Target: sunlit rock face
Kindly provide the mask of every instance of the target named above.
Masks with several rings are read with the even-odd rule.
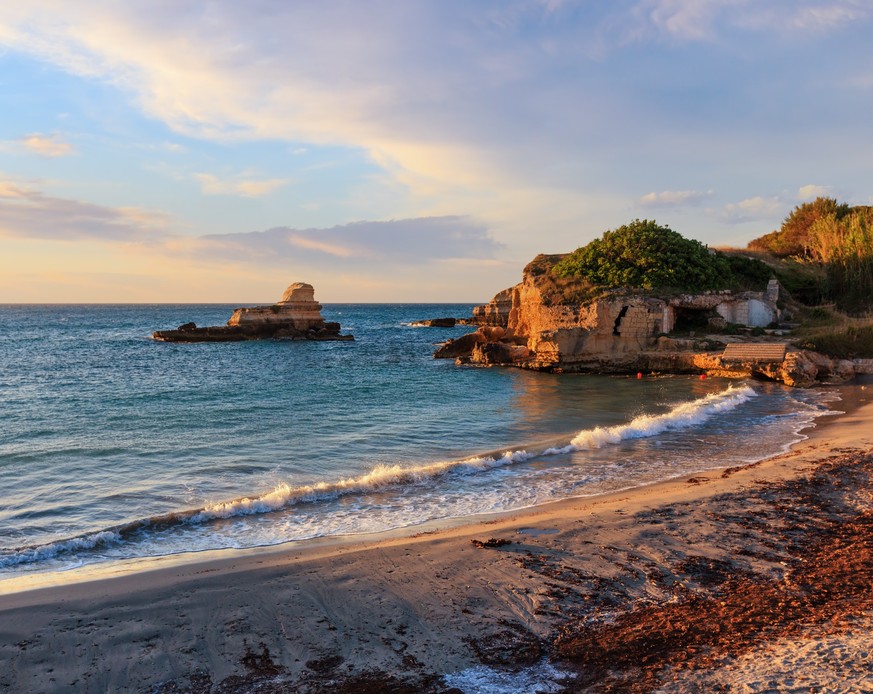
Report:
[[[298,282],[290,285],[285,291],[280,301],[272,305],[236,309],[225,326],[217,326],[198,328],[194,323],[187,323],[174,330],[157,331],[151,336],[156,340],[174,342],[215,342],[273,338],[300,340],[353,340],[352,335],[340,335],[340,324],[335,322],[325,322],[321,314],[322,305],[314,300],[314,289],[312,285]]]
[[[634,373],[643,372],[702,373],[727,377],[763,377],[795,386],[843,382],[855,374],[852,362],[832,360],[819,354],[790,350],[784,359],[773,363],[755,361],[739,362],[722,360],[723,342],[706,336],[707,330],[723,328],[728,324],[762,328],[779,319],[779,285],[774,279],[765,292],[706,291],[699,294],[658,296],[637,290],[617,289],[592,294],[580,280],[555,277],[549,269],[561,256],[540,255],[525,268],[521,283],[499,292],[491,301],[473,310],[473,321],[480,326],[477,331],[446,342],[438,348],[433,357],[456,359],[459,363],[485,366],[504,365],[547,371],[583,371],[603,373]]]
[[[236,309],[227,323],[227,326],[284,324],[299,331],[317,330],[324,327],[324,320],[321,314],[322,305],[314,300],[314,289],[312,285],[298,282],[291,285],[286,289],[280,301],[274,305]]]

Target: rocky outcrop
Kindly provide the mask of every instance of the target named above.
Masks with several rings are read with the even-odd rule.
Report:
[[[760,327],[778,318],[779,285],[773,281],[766,292],[744,292],[716,291],[699,294],[662,297],[631,290],[599,292],[579,281],[554,278],[549,269],[562,256],[539,256],[524,269],[522,283],[498,293],[490,302],[473,310],[473,316],[481,327],[475,332],[445,343],[433,354],[437,358],[453,358],[463,364],[506,365],[549,371],[616,373],[654,372],[697,373],[734,377],[755,376],[777,380],[793,386],[807,386],[813,383],[846,381],[854,375],[852,363],[805,351],[790,351],[782,362],[772,363],[724,361],[720,356],[724,343],[697,339],[678,340],[664,336],[675,328],[687,325],[718,328],[741,320],[743,325]]]
[[[805,350],[788,351],[784,360],[780,362],[740,361],[725,361],[720,353],[687,351],[670,353],[660,352],[646,352],[641,354],[638,363],[643,371],[679,373],[702,373],[714,377],[737,378],[754,377],[777,381],[793,387],[807,387],[817,384],[839,384],[852,379],[856,373],[851,361],[830,358],[822,354]]]
[[[473,308],[473,318],[476,323],[483,325],[505,327],[508,325],[509,315],[513,305],[514,287],[499,292],[489,303]]]
[[[173,342],[220,342],[275,338],[302,340],[354,340],[352,335],[340,335],[341,325],[335,322],[326,322],[321,315],[322,306],[314,300],[314,287],[305,283],[294,283],[287,288],[280,301],[272,305],[236,309],[225,326],[198,327],[193,323],[186,323],[173,330],[155,331],[152,336],[155,340]]]
[[[457,318],[451,317],[446,317],[442,318],[426,319],[422,320],[412,321],[409,325],[413,327],[428,327],[451,328],[455,327],[459,322]]]

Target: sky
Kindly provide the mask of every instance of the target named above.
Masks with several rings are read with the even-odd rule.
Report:
[[[0,4],[0,303],[272,303],[292,281],[311,282],[321,302],[481,302],[520,280],[523,267],[538,253],[568,252],[635,218],[649,218],[711,246],[739,246],[778,227],[795,206],[824,194],[852,204],[873,204],[873,0],[318,0],[184,1],[30,0]]]

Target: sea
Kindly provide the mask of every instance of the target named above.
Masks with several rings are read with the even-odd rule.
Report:
[[[224,325],[236,305],[0,305],[0,593],[5,580],[98,565],[232,548],[266,547],[318,538],[388,531],[525,508],[567,498],[597,495],[707,470],[745,464],[785,451],[820,417],[840,406],[828,389],[791,389],[774,383],[679,376],[624,377],[541,373],[511,368],[477,368],[431,358],[436,345],[472,329],[412,327],[418,319],[471,315],[471,304],[327,304],[322,314],[356,337],[352,343],[273,340],[210,344],[161,343],[150,339],[151,332],[193,321],[200,325]]]

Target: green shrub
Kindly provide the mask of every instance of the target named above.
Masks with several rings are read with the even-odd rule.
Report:
[[[635,220],[629,224],[606,232],[603,236],[578,249],[557,263],[552,271],[558,276],[584,278],[595,285],[606,287],[626,287],[644,289],[670,289],[684,291],[695,291],[728,287],[732,278],[730,265],[724,256],[710,251],[700,242],[686,238],[669,228],[659,225],[653,220]]]
[[[775,273],[767,264],[756,258],[752,258],[742,255],[724,254],[730,269],[733,287],[737,289],[763,291],[770,279],[774,277]]]

